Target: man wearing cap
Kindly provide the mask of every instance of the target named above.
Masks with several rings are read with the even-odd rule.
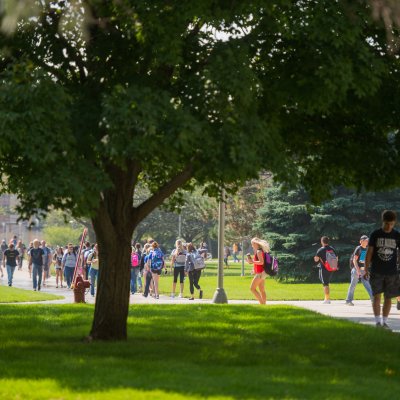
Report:
[[[361,280],[372,302],[373,299],[371,286],[369,280],[365,276],[365,261],[367,252],[368,240],[368,236],[364,235],[360,239],[360,245],[356,247],[352,255],[351,260],[351,282],[348,291],[346,301],[346,305],[353,306],[354,292],[358,282]]]

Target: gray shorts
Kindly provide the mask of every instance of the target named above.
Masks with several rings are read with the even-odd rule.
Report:
[[[384,293],[384,298],[391,298],[395,297],[400,296],[400,278],[398,274],[390,275],[379,274],[375,273],[370,273],[370,283],[373,295]]]

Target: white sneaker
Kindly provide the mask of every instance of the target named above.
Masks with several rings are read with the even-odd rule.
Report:
[[[170,298],[175,298],[175,294],[173,293],[171,293]]]
[[[329,300],[325,300],[324,299],[323,304],[331,304],[331,301]]]
[[[354,303],[350,301],[346,301],[346,303],[345,304],[349,306],[354,306]]]
[[[181,298],[183,297],[182,293],[180,293],[178,297]]]

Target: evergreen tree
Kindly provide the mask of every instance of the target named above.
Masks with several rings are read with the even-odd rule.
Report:
[[[257,225],[265,238],[271,242],[272,252],[278,256],[280,261],[280,278],[307,281],[317,281],[317,272],[313,258],[320,245],[320,237],[325,235],[331,238],[331,244],[338,252],[340,271],[334,275],[336,280],[345,281],[349,276],[349,259],[361,236],[365,234],[369,235],[371,231],[380,226],[380,214],[385,209],[392,209],[400,212],[399,189],[386,192],[366,193],[358,194],[351,190],[341,187],[335,189],[332,199],[317,206],[309,205],[309,198],[305,191],[301,189],[284,192],[280,186],[276,185],[266,189],[264,196],[264,205],[260,210]]]

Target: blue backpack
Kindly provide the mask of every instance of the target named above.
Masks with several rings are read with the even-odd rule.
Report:
[[[153,250],[153,252],[151,260],[151,269],[158,270],[162,269],[164,265],[164,261],[163,256],[164,256],[162,252],[159,248],[157,248]]]

